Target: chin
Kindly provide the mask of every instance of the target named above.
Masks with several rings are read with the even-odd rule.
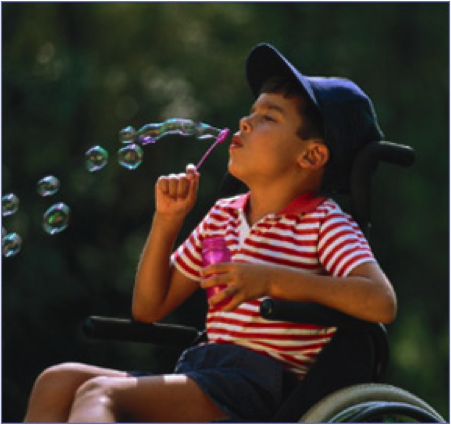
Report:
[[[238,179],[243,181],[243,177],[242,172],[241,174],[238,166],[237,168],[231,159],[228,164],[228,172],[234,177]]]
[[[250,190],[248,182],[243,174],[244,173],[239,173],[236,169],[232,167],[228,167],[228,171],[230,175],[234,177],[242,183],[244,184],[246,191]]]

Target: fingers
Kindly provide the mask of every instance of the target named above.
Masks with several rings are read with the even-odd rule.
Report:
[[[189,186],[188,180],[185,174],[170,174],[167,179],[168,183],[167,188],[168,186],[168,195],[172,198],[185,198],[187,194],[187,190]]]
[[[199,175],[196,170],[194,165],[191,164],[186,167],[186,172],[178,174],[171,174],[168,176],[163,176],[158,179],[157,184],[158,189],[165,195],[173,199],[185,198],[195,196],[197,191]]]
[[[208,295],[208,288],[214,288],[218,290],[213,292],[214,295],[209,296],[208,301],[209,305],[213,308],[219,308],[225,311],[231,311],[237,307],[240,303],[244,301],[240,292],[240,286],[231,280],[231,276],[225,271],[230,267],[230,263],[223,263],[209,266],[203,269],[201,273],[202,278],[200,285],[202,288],[207,290]]]
[[[209,305],[216,308],[220,308],[226,311],[231,311],[243,301],[235,296],[239,293],[239,289],[234,285],[230,285],[222,289],[215,294],[211,296],[208,300]]]
[[[206,278],[210,276],[215,276],[219,279],[222,275],[222,274],[226,273],[230,271],[230,263],[215,263],[217,264],[212,264],[205,267],[201,270],[201,277]]]

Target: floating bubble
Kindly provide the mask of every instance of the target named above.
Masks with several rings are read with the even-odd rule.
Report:
[[[132,143],[135,141],[136,137],[136,131],[134,127],[130,126],[129,126],[120,130],[119,135],[119,141],[123,143]]]
[[[95,172],[100,170],[106,166],[108,161],[108,152],[102,147],[97,145],[90,148],[85,154],[86,160],[85,164],[88,171],[91,172]]]
[[[2,216],[9,216],[13,214],[18,210],[19,204],[19,199],[14,193],[10,193],[5,195],[2,197]]]
[[[199,123],[197,124],[196,133],[196,138],[201,139],[199,140],[213,138],[217,138],[220,134],[222,130],[211,126],[207,124],[203,123]]]
[[[47,234],[53,235],[59,233],[67,228],[69,223],[70,209],[64,202],[60,202],[49,207],[44,214],[42,224],[44,229]]]
[[[215,138],[220,134],[221,130],[204,123],[197,123],[189,119],[172,118],[160,123],[150,123],[143,126],[137,131],[136,136],[139,143],[143,145],[155,142],[164,136],[171,135],[194,136],[199,139]]]
[[[20,236],[16,233],[10,233],[3,237],[2,238],[2,255],[7,258],[14,256],[20,252],[22,244],[22,240]]]
[[[128,169],[133,170],[139,167],[142,162],[143,158],[143,152],[142,148],[138,145],[133,143],[121,148],[118,152],[118,160],[119,164]]]
[[[192,136],[196,134],[197,125],[194,121],[187,119],[183,119],[174,118],[166,120],[163,124],[162,129],[164,134],[178,134],[184,136]]]
[[[138,138],[138,142],[144,145],[151,143],[155,143],[158,139],[162,137],[162,124],[154,123],[150,123],[152,124],[147,124],[142,127],[138,130],[137,134]]]
[[[60,188],[60,184],[59,179],[54,176],[50,175],[45,177],[38,181],[37,186],[37,193],[43,197],[46,197],[51,196],[58,192],[59,188]]]

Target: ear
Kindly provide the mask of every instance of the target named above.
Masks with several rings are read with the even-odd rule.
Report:
[[[301,153],[298,159],[298,163],[302,168],[315,169],[319,169],[323,167],[327,162],[329,158],[329,151],[326,145],[321,141],[311,140],[313,141],[309,141],[307,146]]]

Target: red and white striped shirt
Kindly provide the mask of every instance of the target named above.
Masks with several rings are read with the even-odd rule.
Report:
[[[172,259],[176,267],[187,276],[200,281],[202,242],[206,237],[223,236],[232,254],[232,261],[239,262],[282,265],[297,269],[303,272],[344,277],[360,264],[375,260],[367,241],[358,226],[350,216],[342,211],[336,202],[330,199],[316,197],[313,192],[302,194],[277,214],[269,214],[248,229],[244,213],[250,194],[219,200],[189,237],[174,253]],[[320,351],[327,343],[336,329],[288,322],[264,320],[258,313],[262,298],[243,303],[232,312],[226,312],[210,309],[207,315],[206,328],[209,342],[230,343],[242,346],[282,361],[287,368],[303,376]],[[248,233],[240,235],[247,227]]]

